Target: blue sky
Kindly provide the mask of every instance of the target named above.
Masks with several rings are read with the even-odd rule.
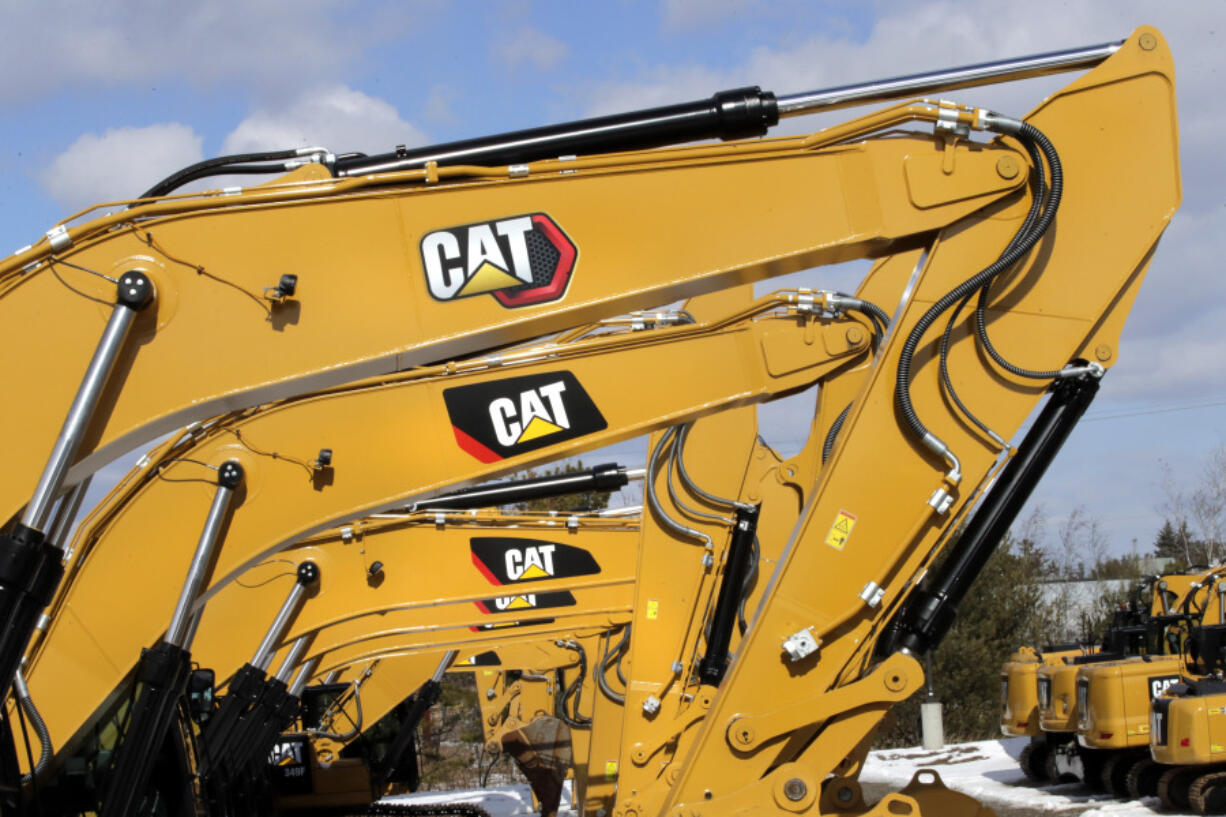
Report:
[[[238,150],[321,143],[337,151],[385,151],[397,144],[423,144],[701,97],[725,88],[755,83],[781,94],[1122,38],[1142,22],[1158,25],[1171,43],[1178,67],[1185,202],[1159,251],[1123,339],[1121,362],[1108,378],[1098,402],[1031,502],[1046,520],[1049,540],[1078,505],[1098,519],[1112,551],[1127,552],[1134,537],[1146,548],[1162,520],[1162,461],[1190,489],[1209,450],[1226,443],[1226,309],[1226,166],[1220,146],[1226,115],[1219,84],[1226,79],[1226,4],[1218,2],[823,2],[792,0],[608,0],[604,2],[379,2],[231,0],[186,4],[138,0],[89,2],[3,2],[10,39],[0,57],[0,246],[11,250],[31,242],[59,218],[101,199],[133,197],[165,174],[201,158]],[[1065,80],[1050,79],[958,94],[960,100],[1021,114]],[[859,268],[801,276],[807,285],[852,287]],[[772,425],[799,422],[805,408],[794,404],[771,409]],[[818,129],[829,119],[787,122],[787,132]],[[633,460],[642,446],[626,446],[616,453]],[[793,449],[798,440],[785,434],[772,442]]]

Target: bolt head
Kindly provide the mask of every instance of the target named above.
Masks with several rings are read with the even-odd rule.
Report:
[[[857,345],[864,340],[864,332],[861,326],[852,326],[847,328],[844,336],[849,345]]]
[[[798,778],[791,778],[784,783],[783,789],[785,797],[792,802],[797,802],[805,798],[808,792],[808,788],[804,781]]]
[[[1020,165],[1018,161],[1015,157],[1006,155],[999,158],[996,164],[996,169],[1001,178],[1006,179],[1013,179],[1017,177],[1020,172]]]

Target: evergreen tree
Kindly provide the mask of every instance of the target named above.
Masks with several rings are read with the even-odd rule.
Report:
[[[608,491],[584,491],[557,497],[532,500],[510,506],[513,511],[557,511],[561,512],[598,511],[607,508],[612,493]],[[530,470],[516,477],[529,478],[569,474],[585,470],[586,467],[580,459],[575,462],[549,468],[540,473]]]
[[[997,670],[1021,644],[1044,644],[1046,634],[1054,630],[1053,611],[1044,604],[1037,578],[1051,570],[1046,558],[1033,543],[1006,536],[960,605],[952,629],[931,656],[930,669],[935,694],[943,703],[944,732],[948,742],[983,739],[999,735],[1000,678]],[[919,706],[927,696],[923,689],[894,709],[894,723],[878,736],[877,746],[910,746],[920,743]]]

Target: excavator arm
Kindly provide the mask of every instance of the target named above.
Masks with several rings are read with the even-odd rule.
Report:
[[[76,645],[104,642],[127,659],[91,669],[94,700],[116,688],[142,648],[158,640],[181,646],[194,618],[246,572],[316,532],[549,460],[654,431],[640,569],[668,544],[715,557],[713,530],[730,540],[715,574],[690,567],[697,588],[673,609],[637,595],[627,615],[639,637],[663,618],[682,649],[671,666],[631,659],[622,744],[646,733],[651,765],[634,788],[620,781],[615,816],[824,812],[885,713],[921,685],[920,656],[941,640],[963,594],[1118,357],[1119,332],[1179,195],[1172,65],[1158,32],[1142,28],[1123,44],[1078,63],[1111,57],[1020,120],[950,103],[908,102],[805,137],[536,161],[501,169],[459,165],[389,166],[333,181],[307,169],[295,180],[235,196],[189,196],[150,201],[56,234],[6,263],[0,309],[57,292],[67,261],[95,287],[109,269],[142,303],[114,308],[75,294],[61,316],[65,340],[92,315],[107,319],[118,373],[75,433],[86,442],[60,447],[38,478],[55,425],[22,456],[12,510],[33,497],[8,544],[16,552],[42,543],[51,501],[105,453],[168,425],[231,410],[165,444],[82,526],[44,638],[30,652],[30,682],[74,676]],[[778,465],[780,492],[760,490],[762,469],[720,474],[720,487],[685,475],[688,422],[826,382],[803,452]],[[645,333],[573,329],[623,310],[855,256],[882,259],[855,297],[800,290]],[[740,585],[732,541],[758,511],[770,519],[772,574],[759,580],[740,641],[730,633]],[[166,371],[175,331],[222,360],[192,385],[146,386]],[[408,651],[388,633],[299,669],[297,677]],[[300,248],[302,294],[291,280],[272,285],[254,243]],[[339,309],[373,286],[381,301],[372,332],[396,332],[394,342],[372,343]],[[552,249],[549,275],[517,278],[516,247],[539,231]],[[195,311],[209,290],[260,314],[211,328]],[[309,304],[306,285],[358,260],[374,270]],[[333,226],[352,214],[381,238],[347,259]],[[678,523],[674,476],[716,513]],[[354,329],[322,366],[319,316]],[[113,588],[138,563],[151,579],[141,598],[115,598]],[[23,600],[0,659],[15,666],[30,605]],[[927,806],[919,793],[887,796],[872,813]],[[283,359],[244,374],[252,349],[278,349]],[[732,446],[741,458],[761,450],[739,435]],[[932,565],[962,524],[963,534],[938,569]],[[934,125],[933,135],[897,130],[918,121]],[[969,139],[974,128],[999,135],[987,144]],[[120,342],[131,322],[144,345]],[[1022,440],[1018,430],[1049,394]],[[634,719],[667,717],[654,731]],[[283,659],[292,671],[305,646]],[[633,202],[634,220],[614,209]]]

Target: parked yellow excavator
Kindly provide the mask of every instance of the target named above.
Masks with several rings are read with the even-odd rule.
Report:
[[[1163,768],[1150,758],[1151,703],[1195,668],[1186,664],[1190,639],[1203,628],[1218,628],[1226,619],[1226,584],[1222,583],[1224,569],[1220,567],[1199,573],[1177,607],[1162,615],[1154,615],[1146,624],[1144,652],[1127,658],[1082,666],[1077,673],[1078,724],[1077,744],[1098,756],[1102,788],[1119,797],[1157,796]]]
[[[1180,195],[1172,60],[1158,31],[1143,27],[1122,42],[786,97],[747,87],[689,104],[378,156],[303,150],[212,159],[176,174],[138,198],[69,220],[0,265],[0,336],[8,381],[36,386],[37,399],[13,400],[0,549],[0,692],[11,693],[0,733],[0,809],[6,814],[240,814],[276,808],[260,766],[298,717],[309,681],[406,653],[433,654],[430,680],[460,656],[449,628],[483,651],[563,623],[553,586],[609,610],[601,629],[555,640],[578,643],[630,626],[622,703],[589,715],[607,738],[592,730],[583,786],[616,817],[776,814],[981,814],[980,805],[925,778],[867,805],[855,777],[888,708],[922,687],[921,657],[944,637],[961,599],[1115,363],[1123,323]],[[524,485],[482,488],[490,479],[650,433],[639,531],[583,531],[583,537],[636,541],[635,559],[615,584],[537,576],[536,605],[502,610],[495,599],[524,596],[529,585],[475,597],[451,559],[475,556],[469,529],[449,547],[408,559],[345,540],[349,524],[396,510],[452,532],[451,513],[496,505]],[[1022,117],[922,96],[1068,70],[1086,72]],[[759,442],[743,408],[818,386],[803,451],[784,460]],[[856,257],[876,261],[854,295],[804,287],[751,299],[751,282]],[[90,473],[115,454],[174,430],[98,508],[69,536]],[[758,139],[783,116],[906,99],[806,136]],[[245,190],[175,193],[188,180],[275,168],[290,174]],[[617,749],[616,788],[596,789],[591,761]],[[527,553],[502,565],[526,576]]]
[[[1111,612],[1110,622],[1097,645],[1082,649],[1045,653],[1043,661],[1031,660],[1025,650],[1005,665],[1005,701],[1020,700],[1013,705],[1020,714],[1031,694],[1034,700],[1034,729],[1029,734],[1031,740],[1018,760],[1026,776],[1037,781],[1080,780],[1095,791],[1103,787],[1102,768],[1106,756],[1078,739],[1079,726],[1085,722],[1086,699],[1078,690],[1083,668],[1132,656],[1169,654],[1163,635],[1168,625],[1186,624],[1188,618],[1178,610],[1198,587],[1204,571],[1142,578],[1132,589],[1126,602]],[[1021,726],[1006,725],[1002,717],[1002,731],[1008,735],[1026,734]]]

